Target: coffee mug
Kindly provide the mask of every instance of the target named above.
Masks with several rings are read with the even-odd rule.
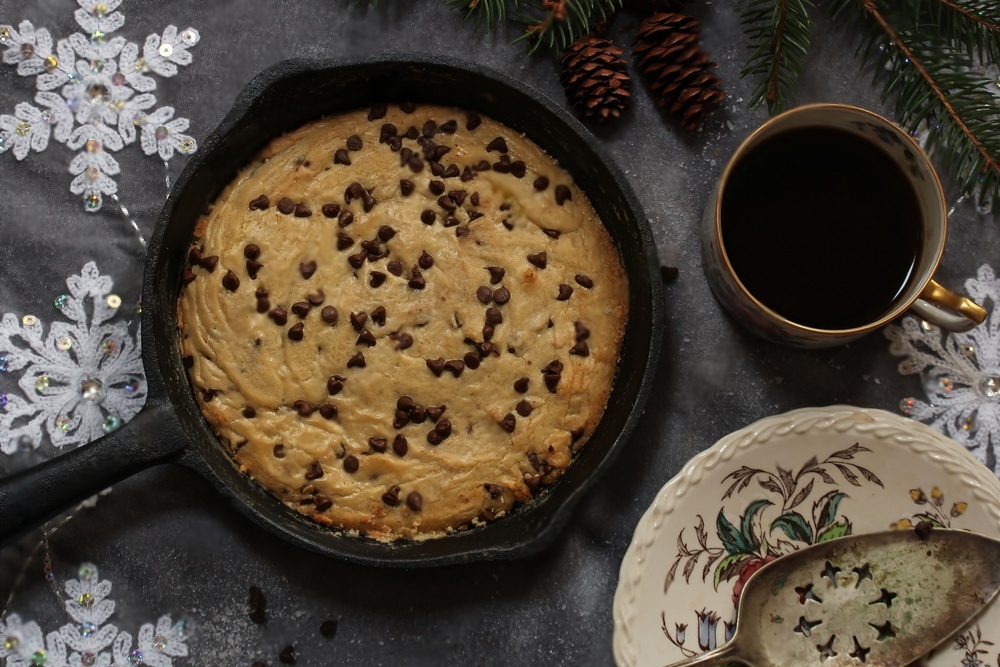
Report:
[[[712,289],[721,304],[753,332],[773,342],[804,348],[830,347],[855,340],[910,310],[923,319],[950,331],[967,331],[983,321],[987,311],[968,298],[947,290],[932,279],[946,245],[947,213],[943,188],[928,157],[904,130],[875,113],[847,105],[818,103],[793,109],[767,121],[740,145],[727,165],[705,208],[702,233],[703,264]]]

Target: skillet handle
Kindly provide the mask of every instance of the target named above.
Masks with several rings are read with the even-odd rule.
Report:
[[[147,405],[140,413],[120,429],[95,441],[23,471],[0,478],[0,547],[5,546],[56,515],[121,480],[153,465],[165,462],[183,448],[184,439],[172,426],[174,419],[162,405]]]

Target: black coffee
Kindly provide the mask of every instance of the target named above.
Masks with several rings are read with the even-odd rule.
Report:
[[[875,143],[843,130],[823,127],[806,127],[786,131],[765,140],[735,164],[723,194],[721,227],[725,250],[740,281],[758,300],[782,316],[801,325],[830,330],[849,329],[867,324],[887,313],[904,288],[919,257],[922,240],[922,222],[917,196],[911,183],[894,161]]]

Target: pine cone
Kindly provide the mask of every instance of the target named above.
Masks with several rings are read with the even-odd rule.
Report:
[[[570,45],[559,59],[562,70],[560,78],[570,102],[581,111],[585,117],[598,119],[602,122],[618,118],[631,104],[631,80],[627,70],[627,63],[621,56],[622,50],[609,41],[591,36],[585,36]]]
[[[709,60],[710,56],[698,46],[699,24],[693,17],[680,13],[660,12],[646,19],[640,25],[632,47],[636,66],[645,73],[659,105],[679,116],[682,127],[690,133],[695,130],[707,114],[715,110],[726,95],[721,89],[721,78],[711,70],[718,64]]]

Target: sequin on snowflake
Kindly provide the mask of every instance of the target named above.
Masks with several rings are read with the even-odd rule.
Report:
[[[68,295],[63,307],[53,311],[62,317],[46,328],[34,318],[31,327],[10,313],[0,318],[0,354],[3,360],[2,368],[15,375],[20,394],[8,391],[8,398],[0,404],[0,452],[12,454],[22,450],[22,441],[36,448],[45,442],[45,432],[56,447],[76,446],[98,438],[134,416],[144,404],[146,391],[138,339],[117,316],[120,311],[109,306],[107,301],[113,286],[111,278],[101,275],[93,263],[88,263],[80,274],[67,278]],[[68,353],[67,342],[73,351]]]
[[[49,667],[93,666],[98,665],[103,667],[144,664],[150,667],[178,667],[188,655],[187,645],[188,635],[182,622],[173,623],[169,616],[161,616],[156,622],[143,624],[134,639],[132,634],[121,630],[109,621],[115,610],[115,602],[109,598],[112,587],[111,582],[99,579],[96,567],[86,564],[93,578],[66,581],[63,587],[65,610],[72,621],[47,634],[34,621],[23,621],[18,614],[12,613],[0,622],[0,663],[15,667],[42,665]],[[158,640],[170,636],[170,641],[159,648]],[[82,604],[80,600],[89,600],[87,605]],[[199,659],[198,664],[209,664]]]
[[[61,310],[66,307],[69,301],[69,295],[60,295],[54,300],[54,304],[56,308]]]
[[[38,321],[37,317],[29,314],[22,317],[21,321],[23,325],[29,327],[33,327]]]
[[[20,161],[31,151],[42,152],[52,138],[78,153],[68,167],[74,177],[69,190],[83,199],[85,211],[98,211],[102,206],[104,197],[116,194],[120,165],[112,154],[138,140],[146,155],[157,154],[167,162],[187,139],[188,119],[173,119],[174,109],[168,106],[155,108],[157,80],[149,74],[170,78],[192,62],[191,48],[201,40],[198,31],[190,27],[180,32],[170,24],[161,33],[149,35],[142,45],[114,35],[124,24],[124,15],[116,10],[121,0],[95,5],[93,0],[76,0],[81,8],[74,15],[82,31],[56,42],[46,28],[36,28],[27,20],[16,26],[0,25],[0,45],[4,46],[3,62],[17,66],[18,75],[35,77],[35,106],[27,101],[16,105],[13,115],[0,115],[0,152],[10,151]],[[162,142],[138,133],[131,120],[140,112],[154,118],[158,126],[166,126],[169,136]],[[98,168],[100,177],[89,180],[86,170]]]
[[[120,307],[122,302],[121,298],[116,294],[111,294],[106,298],[107,305],[111,308],[116,309]]]
[[[926,329],[913,317],[904,318],[900,324],[885,328],[885,335],[891,342],[889,349],[892,354],[902,357],[897,370],[903,374],[922,374],[927,401],[907,397],[900,402],[900,411],[928,424],[963,444],[984,464],[992,464],[995,473],[1000,474],[1000,463],[997,455],[1000,448],[1000,297],[1000,283],[990,265],[983,265],[975,277],[966,281],[965,290],[971,298],[984,306],[989,313],[987,321],[969,332],[951,333]]]

